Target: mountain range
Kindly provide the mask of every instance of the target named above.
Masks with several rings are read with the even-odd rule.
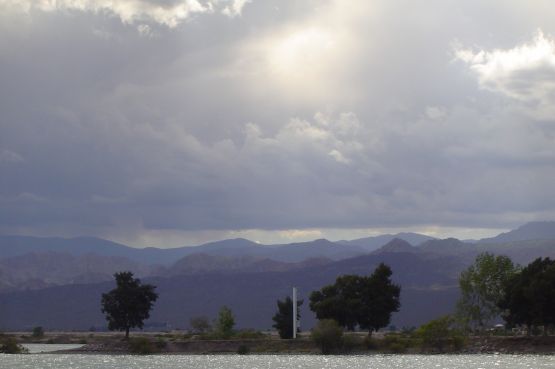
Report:
[[[470,243],[451,238],[441,240],[412,233],[405,233],[334,242],[322,239],[309,242],[280,245],[263,245],[244,239],[225,240],[196,246],[171,249],[149,248],[139,249],[96,238],[49,238],[14,236],[0,236],[0,312],[0,329],[20,329],[38,325],[53,329],[87,329],[91,326],[105,327],[99,308],[100,293],[111,288],[113,272],[130,269],[136,275],[157,286],[160,297],[150,321],[167,323],[174,327],[186,327],[188,318],[204,314],[214,318],[220,305],[229,305],[237,315],[238,324],[243,327],[270,328],[276,299],[289,295],[291,286],[299,286],[306,300],[310,291],[320,288],[342,274],[368,274],[382,261],[392,267],[395,281],[402,286],[402,310],[393,317],[393,323],[399,326],[417,325],[452,310],[458,295],[457,279],[460,272],[470,264],[478,253],[486,251],[509,256],[517,263],[525,264],[540,256],[555,257],[555,222],[539,222],[528,224],[498,236]],[[308,328],[315,322],[306,302],[303,308],[304,323]]]

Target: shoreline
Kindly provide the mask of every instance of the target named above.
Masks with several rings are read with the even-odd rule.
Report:
[[[279,355],[320,355],[320,350],[307,336],[292,340],[284,340],[276,338],[213,340],[186,338],[181,334],[155,333],[138,333],[132,334],[129,341],[124,340],[122,334],[112,333],[66,332],[53,334],[48,333],[40,339],[18,334],[5,333],[4,337],[13,337],[21,344],[29,343],[38,344],[83,344],[81,348],[40,353],[45,354],[125,355],[133,354],[196,355],[258,354]],[[456,349],[446,345],[443,350],[415,345],[415,340],[404,339],[404,347],[397,336],[386,336],[382,338],[373,338],[369,346],[366,341],[359,339],[349,347],[344,347],[336,354],[347,355],[405,354],[422,354],[426,355],[445,354],[527,354],[555,355],[555,336],[476,336],[468,337],[464,345]],[[388,338],[396,337],[396,340]]]

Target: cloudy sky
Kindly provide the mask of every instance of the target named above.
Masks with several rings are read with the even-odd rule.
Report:
[[[178,246],[231,237],[245,237],[265,243],[298,241],[326,237],[331,239],[354,238],[390,231],[411,230],[438,236],[481,237],[534,220],[555,220],[555,8],[550,0],[434,0],[428,1],[348,0],[0,0],[0,233],[61,236],[94,235],[135,245]]]

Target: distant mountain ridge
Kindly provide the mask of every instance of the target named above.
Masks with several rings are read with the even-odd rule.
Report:
[[[542,240],[546,240],[555,239],[555,221],[544,221],[540,222],[529,222],[515,229],[505,233],[502,233],[494,237],[488,238],[484,238],[478,241],[478,243],[501,243],[519,241]]]
[[[361,238],[347,241],[346,240],[337,241],[337,243],[345,245],[354,246],[358,246],[369,252],[376,250],[394,239],[398,239],[403,240],[407,242],[413,246],[416,246],[422,243],[436,238],[429,236],[416,233],[406,232],[394,234],[388,234],[376,236]]]
[[[17,236],[0,236],[0,292],[28,288],[37,289],[55,285],[78,283],[87,283],[110,280],[113,273],[120,270],[131,270],[141,277],[187,275],[220,272],[226,273],[259,272],[297,270],[315,265],[324,265],[332,261],[337,261],[367,254],[398,253],[422,253],[430,255],[456,256],[469,263],[479,252],[485,251],[510,256],[516,263],[525,264],[540,256],[555,257],[555,235],[555,222],[536,222],[526,224],[512,231],[478,242],[465,242],[452,238],[441,240],[419,234],[409,233],[364,238],[340,243],[322,239],[306,242],[275,245],[262,245],[243,238],[231,239],[207,243],[199,246],[162,249],[152,247],[140,249],[93,237],[81,237],[69,239],[52,237],[48,238]]]
[[[429,239],[416,246],[400,238],[394,238],[370,252],[362,246],[339,244],[324,239],[300,243],[281,245],[260,245],[245,239],[224,240],[198,246],[165,250],[156,248],[136,249],[108,241],[88,238],[67,239],[59,244],[57,238],[38,241],[39,251],[32,251],[34,237],[9,244],[10,237],[0,237],[0,311],[0,327],[26,328],[39,325],[55,328],[72,329],[104,324],[98,305],[99,294],[112,286],[111,273],[121,270],[132,270],[144,279],[158,285],[161,298],[153,314],[153,320],[168,322],[175,326],[184,326],[189,317],[203,315],[214,317],[222,304],[229,304],[236,314],[240,325],[261,328],[270,327],[276,299],[288,295],[291,286],[296,285],[306,294],[333,281],[336,276],[343,274],[368,274],[381,261],[393,267],[395,281],[403,286],[401,303],[412,308],[404,310],[394,317],[394,325],[416,325],[430,319],[450,312],[458,296],[457,278],[460,272],[474,261],[475,256],[485,251],[508,256],[523,266],[538,257],[555,257],[555,239],[536,239],[494,243],[490,242],[469,243],[452,238],[442,239]],[[165,266],[151,267],[120,254],[149,257],[151,261],[170,260]],[[536,226],[525,226],[515,230],[521,237],[537,238],[528,231]],[[303,320],[309,327],[315,319],[304,304]],[[101,251],[107,251],[111,255],[100,255],[88,252],[98,242],[102,243]],[[4,257],[22,245],[23,255]],[[40,249],[43,244],[52,246],[57,252]],[[72,250],[74,240],[86,242]],[[550,224],[538,226],[545,230]]]
[[[43,252],[47,251],[64,252],[74,255],[82,255],[90,253],[95,253],[100,255],[124,257],[133,261],[145,264],[161,264],[170,265],[182,257],[196,253],[215,254],[223,256],[255,256],[269,258],[279,261],[298,262],[308,258],[325,257],[336,260],[366,253],[361,247],[340,245],[324,239],[319,239],[314,241],[277,245],[262,245],[246,239],[240,238],[212,242],[196,246],[163,249],[151,247],[143,248],[135,248],[98,238],[90,237],[66,238],[51,237],[11,236],[0,236],[0,259],[10,257],[23,255],[32,252]]]

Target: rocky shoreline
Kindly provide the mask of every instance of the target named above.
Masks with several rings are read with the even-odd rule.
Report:
[[[55,354],[98,354],[121,355],[141,353],[146,354],[234,354],[239,353],[248,354],[319,354],[319,348],[306,336],[296,340],[281,340],[275,337],[255,339],[206,340],[186,338],[182,336],[169,334],[141,334],[133,335],[129,341],[124,340],[121,335],[113,334],[91,334],[65,333],[57,335],[50,335],[38,340],[28,336],[14,335],[20,343],[60,343],[83,344],[83,346],[75,349],[51,352]],[[447,348],[440,350],[436,348],[428,348],[415,344],[402,346],[387,344],[388,338],[375,338],[372,345],[368,345],[365,341],[359,340],[349,348],[344,348],[338,353],[345,354],[495,354],[555,354],[555,336],[479,336],[467,337],[463,346],[457,349]]]

